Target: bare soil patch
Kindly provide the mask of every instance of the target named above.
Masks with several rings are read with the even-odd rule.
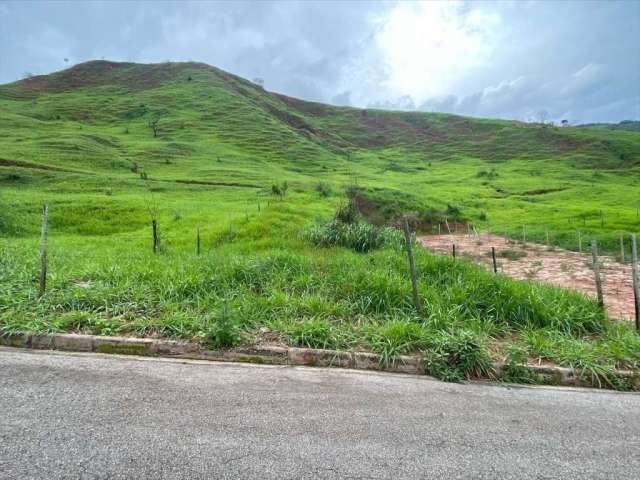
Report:
[[[432,235],[417,237],[420,244],[429,250],[439,254],[452,255],[452,245],[456,244],[456,254],[492,269],[491,247],[495,247],[499,272],[517,279],[527,279],[545,282],[566,288],[570,288],[595,297],[596,290],[590,254],[580,253],[528,242],[524,244],[501,236],[483,233],[478,235]],[[632,279],[630,265],[621,263],[610,257],[602,256],[600,260],[605,305],[611,318],[630,320],[634,319],[634,305]]]

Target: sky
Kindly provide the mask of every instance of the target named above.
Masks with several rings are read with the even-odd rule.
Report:
[[[640,0],[618,1],[537,1],[367,2],[363,1],[145,2],[90,1],[84,2],[37,2],[0,0],[0,84],[18,80],[27,73],[44,74],[92,59],[141,62],[202,61],[249,79],[262,78],[266,89],[309,100],[341,105],[445,112],[484,117],[580,123],[640,119]]]

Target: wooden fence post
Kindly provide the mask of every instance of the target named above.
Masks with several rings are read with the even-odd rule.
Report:
[[[620,247],[621,263],[624,263],[625,261],[624,242],[624,235],[622,232],[620,235]]]
[[[456,256],[456,247],[455,243],[453,244],[452,245],[452,256],[455,260]]]
[[[637,256],[637,248],[636,237],[633,233],[631,236],[632,258],[631,260],[632,264],[632,274],[634,294],[635,306],[635,322],[636,330],[640,333],[640,279],[638,275]]]
[[[198,223],[196,226],[196,254],[199,255],[200,255],[200,228]]]
[[[47,243],[48,235],[48,205],[45,204],[42,209],[41,214],[41,226],[40,249],[40,265],[39,288],[39,295],[41,296],[45,293],[46,285],[48,261],[47,254],[48,247]]]
[[[493,267],[494,273],[497,274],[497,265],[496,256],[495,247],[493,247],[491,248]]]
[[[412,248],[412,240],[407,218],[405,216],[404,221],[404,230],[405,240],[412,283],[413,297],[415,307],[418,312],[421,312],[421,305],[417,285],[417,277],[414,260]]]
[[[159,245],[159,241],[157,225],[157,221],[156,219],[152,219],[152,232],[153,248],[153,252],[156,253],[158,249]]]
[[[581,233],[579,229],[577,230],[577,234],[578,244],[579,252],[582,253],[582,248]]]
[[[603,297],[602,284],[600,273],[600,268],[598,260],[597,240],[593,239],[591,240],[592,254],[593,268],[596,286],[597,297],[598,305],[602,308],[604,305],[604,301]]]

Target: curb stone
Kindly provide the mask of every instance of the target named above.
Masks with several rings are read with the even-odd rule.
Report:
[[[371,352],[351,352],[321,349],[269,346],[239,347],[231,350],[221,351],[210,350],[194,342],[158,339],[125,337],[113,337],[77,334],[32,334],[26,333],[0,334],[0,346],[44,350],[53,350],[175,358],[276,365],[291,365],[361,369],[420,375],[424,373],[423,359],[419,356],[399,356],[392,365],[386,367],[382,365],[381,356]],[[572,368],[531,365],[524,366],[550,384],[566,386],[592,386],[585,377],[578,375]],[[632,371],[618,369],[617,375],[630,381],[634,390],[640,391],[640,375]],[[491,366],[498,377],[504,369],[503,363],[492,363]]]

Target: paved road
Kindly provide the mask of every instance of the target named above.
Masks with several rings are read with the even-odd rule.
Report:
[[[447,384],[420,377],[338,370],[187,362],[81,354],[34,352],[0,348],[0,479],[92,479],[337,478],[360,479],[487,478],[638,479],[640,475],[640,395],[578,390]]]

